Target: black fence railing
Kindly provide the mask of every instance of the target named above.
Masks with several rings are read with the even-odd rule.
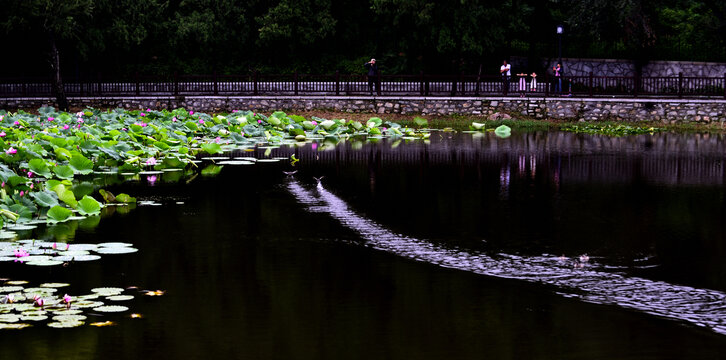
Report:
[[[669,77],[613,76],[573,76],[556,78],[546,74],[536,78],[536,84],[527,76],[523,84],[518,76],[512,76],[506,86],[501,77],[462,74],[454,75],[434,75],[421,73],[414,75],[380,75],[373,79],[372,87],[366,75],[333,73],[329,74],[264,74],[255,72],[243,75],[184,75],[175,73],[162,76],[135,75],[129,78],[120,79],[96,77],[64,82],[64,89],[67,96],[76,97],[131,96],[231,96],[300,95],[359,96],[363,95],[398,96],[560,96],[595,97],[600,96],[681,98],[685,97],[726,98],[726,74],[722,77],[686,77],[681,74]],[[0,78],[0,97],[50,97],[55,95],[48,78]]]

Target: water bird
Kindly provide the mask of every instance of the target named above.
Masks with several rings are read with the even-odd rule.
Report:
[[[296,172],[297,174],[297,170],[293,170],[295,171],[283,171],[283,173],[287,176],[291,176],[295,174]]]
[[[323,176],[319,177],[312,177],[319,183],[321,183],[321,180],[325,177]]]

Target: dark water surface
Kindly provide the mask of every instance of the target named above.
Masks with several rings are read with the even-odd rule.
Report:
[[[525,133],[502,139],[487,135],[435,133],[429,143],[385,140],[369,144],[349,140],[339,144],[273,149],[271,156],[287,156],[294,152],[301,160],[293,177],[281,173],[292,169],[288,161],[225,167],[217,177],[168,182],[165,174],[152,187],[145,181],[116,188],[163,206],[140,206],[128,213],[108,215],[92,230],[77,229],[75,243],[130,242],[140,249],[136,254],[105,256],[98,261],[44,269],[0,261],[0,277],[28,280],[35,283],[63,281],[73,283],[68,292],[81,293],[102,285],[166,290],[164,297],[139,297],[125,304],[145,318],[131,319],[118,314],[90,316],[90,321],[116,320],[117,327],[52,329],[40,325],[18,331],[0,330],[0,358],[84,359],[89,358],[276,359],[726,359],[726,204],[724,197],[726,142],[722,137],[670,134],[617,138],[561,133]],[[230,156],[263,156],[263,151],[239,152]],[[583,263],[578,258],[586,253],[590,259]]]

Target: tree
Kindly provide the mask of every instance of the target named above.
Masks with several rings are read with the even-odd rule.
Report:
[[[90,17],[93,9],[93,0],[68,0],[64,1],[44,0],[4,0],[0,6],[0,13],[6,14],[2,20],[2,24],[7,33],[24,33],[26,39],[33,38],[40,39],[45,38],[48,48],[48,60],[52,76],[52,86],[60,109],[68,111],[68,101],[65,94],[61,73],[60,50],[58,45],[60,40],[73,40],[78,39],[80,28],[77,23]]]

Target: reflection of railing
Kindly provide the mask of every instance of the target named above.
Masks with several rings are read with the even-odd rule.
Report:
[[[354,96],[375,94],[393,96],[447,96],[528,95],[541,96],[560,95],[559,91],[555,94],[556,84],[562,81],[561,93],[577,96],[618,96],[627,97],[650,96],[674,98],[689,97],[726,97],[726,74],[722,77],[688,77],[681,75],[669,77],[612,76],[577,76],[554,78],[546,74],[537,78],[537,86],[532,90],[530,77],[526,77],[526,85],[521,89],[518,76],[512,76],[507,87],[499,76],[455,75],[434,75],[422,73],[414,75],[379,75],[370,79],[373,83],[372,90],[369,84],[369,78],[364,75],[335,73],[331,74],[265,74],[255,72],[245,75],[183,75],[175,73],[165,76],[144,76],[137,74],[129,78],[115,79],[98,76],[64,83],[65,95],[94,97],[113,96],[211,96],[318,95]],[[0,80],[0,97],[40,97],[53,96],[54,90],[48,78],[6,78]]]
[[[350,142],[340,143],[329,151],[314,150],[309,147],[281,148],[273,149],[269,156],[288,157],[293,154],[302,161],[297,166],[331,166],[358,165],[398,167],[413,166],[448,167],[452,166],[473,169],[483,166],[497,168],[506,167],[511,170],[511,176],[532,176],[536,173],[551,178],[556,171],[561,183],[584,183],[594,181],[605,183],[628,183],[637,179],[649,183],[675,185],[726,185],[726,167],[721,166],[725,161],[726,140],[714,137],[698,138],[694,135],[679,137],[671,135],[613,138],[565,133],[548,133],[547,135],[525,134],[508,138],[506,142],[499,142],[494,139],[480,141],[464,135],[460,142],[440,144],[434,139],[429,146],[421,142],[406,143],[406,148],[391,146],[396,140],[389,139],[381,143],[364,145],[362,150],[352,149]],[[242,151],[231,152],[230,157],[264,157],[265,149],[259,149],[258,153]],[[645,146],[651,150],[643,153]]]

